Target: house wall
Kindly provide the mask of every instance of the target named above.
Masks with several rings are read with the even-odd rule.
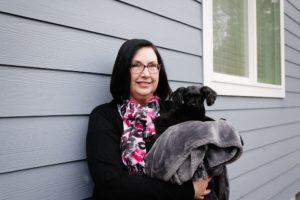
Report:
[[[129,0],[114,1],[108,0],[90,0],[86,1],[72,0],[0,0],[0,184],[0,200],[35,199],[86,199],[92,194],[93,183],[88,172],[85,160],[85,139],[89,113],[96,106],[110,100],[109,81],[113,63],[119,47],[128,38],[146,38],[157,45],[164,59],[172,88],[194,84],[198,85],[203,82],[202,65],[202,35],[202,1],[188,0],[155,0],[151,1]],[[287,199],[300,190],[300,131],[300,3],[296,0],[285,0],[286,99],[268,98],[255,98],[220,96],[213,107],[209,108],[208,115],[216,118],[223,117],[235,124],[240,131],[245,141],[245,154],[235,163],[228,166],[231,186],[231,199]]]

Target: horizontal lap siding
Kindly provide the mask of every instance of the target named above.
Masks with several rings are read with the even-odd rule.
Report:
[[[281,190],[300,177],[296,176],[300,174],[299,151],[280,158],[261,167],[253,169],[253,170],[235,180],[231,180],[232,189],[232,199],[255,199],[274,200],[274,194],[279,191],[285,192]]]
[[[119,0],[122,2],[128,3],[128,4],[136,6],[151,12],[157,13],[164,16],[169,18],[191,26],[200,29],[202,28],[202,13],[201,4],[198,4],[200,3],[196,1],[192,1],[172,0],[173,1],[165,0],[154,0],[150,1],[144,0]],[[186,14],[182,14],[184,13],[188,13],[188,15]]]
[[[274,193],[274,195],[272,199],[276,200],[280,200],[285,199],[290,200],[291,198],[291,194],[293,194],[293,197],[295,193],[298,193],[300,186],[300,178],[296,180],[295,180],[292,182],[291,182],[288,180],[290,183],[290,184],[286,186],[286,187],[282,189],[284,190],[279,190],[279,191]],[[289,178],[288,176],[287,179]]]
[[[287,138],[281,139],[276,141],[272,141],[271,136],[267,144],[248,150],[245,150],[244,154],[238,162],[243,163],[244,167],[239,169],[238,165],[230,165],[229,170],[231,174],[231,179],[234,181],[239,179],[239,177],[248,176],[248,173],[255,171],[259,171],[266,165],[274,166],[273,162],[282,162],[281,159],[286,156],[292,154],[298,154],[299,156],[300,150],[299,144],[300,140],[300,135],[299,133]],[[272,136],[277,138],[280,132],[276,130],[272,130],[276,132]],[[293,130],[293,127],[289,127],[285,125],[285,131]],[[259,156],[257,155],[263,151],[263,156]],[[299,129],[299,124],[293,125]],[[268,130],[265,130],[265,133],[268,134]],[[295,162],[299,162],[296,158]],[[246,137],[245,140],[249,142]],[[255,160],[255,162],[252,161]],[[266,141],[261,141],[264,142]]]
[[[231,110],[209,111],[208,115],[213,117],[217,119],[221,118],[225,118],[229,121],[234,123],[238,130],[242,131],[246,131],[258,129],[275,126],[283,124],[298,122],[300,121],[300,117],[299,113],[300,111],[300,107],[295,108],[280,108],[262,109],[258,109],[236,110]]]
[[[59,163],[70,162],[85,159],[85,133],[87,129],[88,121],[88,116],[45,116],[43,117],[31,117],[9,118],[0,118],[0,164],[0,174],[21,170],[57,164]]]
[[[93,0],[85,1],[39,1],[33,0],[25,1],[0,1],[0,103],[0,199],[8,199],[12,200],[23,199],[84,199],[91,196],[93,183],[89,175],[85,160],[85,140],[88,123],[88,115],[95,106],[105,102],[110,101],[109,84],[113,63],[120,45],[127,39],[134,38],[145,38],[155,42],[164,60],[172,89],[194,83],[198,85],[202,82],[202,40],[201,3],[191,0],[179,5],[171,1],[160,1],[160,8],[138,5],[139,1],[112,1],[108,0],[98,1]],[[177,12],[180,7],[182,12]]]
[[[19,171],[12,173],[0,174],[0,183],[1,193],[0,200],[34,200],[47,199],[68,200],[84,199],[90,195],[92,191],[93,185],[89,175],[87,167],[85,162],[81,161],[77,162],[68,163],[61,165],[54,165],[50,166]]]
[[[3,88],[0,96],[3,100],[0,102],[1,112],[1,117],[22,116],[60,115],[89,114],[92,109],[99,103],[104,103],[111,99],[109,92],[109,76],[90,74],[85,74],[73,72],[65,72],[52,70],[36,69],[14,67],[4,66],[0,66],[0,83]]]
[[[0,12],[0,22],[1,26],[0,33],[1,49],[0,60],[1,64],[17,66],[27,66],[32,67],[54,69],[97,73],[110,74],[114,56],[117,52],[120,45],[122,44],[123,40],[86,32],[82,31],[78,31],[68,28],[27,19],[11,15],[1,14]]]
[[[188,26],[184,26],[180,23],[131,6],[116,1],[106,0],[97,1],[97,0],[82,1],[78,0],[69,0],[65,1],[55,0],[49,1],[29,0],[20,0],[18,1],[0,1],[0,6],[2,11],[9,13],[23,16],[48,22],[107,35],[119,38],[126,38],[126,39],[138,37],[146,38],[154,42],[159,46],[198,55],[202,55],[201,42],[202,34],[201,30]],[[200,3],[199,5],[199,12],[201,11]],[[188,15],[192,18],[197,16]],[[186,15],[191,13],[181,13]],[[186,38],[193,38],[187,40]]]
[[[15,16],[0,14],[0,21],[1,27],[0,32],[1,36],[0,40],[2,50],[0,56],[0,63],[3,64],[17,66],[28,66],[32,67],[54,69],[105,74],[111,74],[113,62],[120,46],[124,40],[93,33],[78,31],[68,28],[30,20]],[[177,80],[195,82],[200,82],[202,79],[201,57],[184,53],[169,49],[165,49],[159,48],[166,64],[169,77],[172,80]],[[194,71],[193,75],[188,73],[189,70]]]

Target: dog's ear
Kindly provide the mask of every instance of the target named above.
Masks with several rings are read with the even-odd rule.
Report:
[[[178,88],[176,91],[173,92],[171,96],[171,100],[176,104],[174,105],[179,105],[184,104],[183,94],[185,90],[185,88],[183,87]]]
[[[200,91],[203,96],[206,100],[207,105],[209,106],[213,105],[217,97],[217,93],[212,89],[210,87],[204,86],[200,88]]]

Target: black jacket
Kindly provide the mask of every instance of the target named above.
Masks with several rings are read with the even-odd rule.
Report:
[[[128,174],[121,160],[120,141],[123,130],[123,122],[118,112],[116,103],[114,101],[99,106],[94,109],[90,115],[86,146],[88,167],[95,184],[93,199],[102,200],[112,200],[121,199],[142,200],[190,200],[194,199],[194,191],[192,182],[189,181],[180,186],[175,184],[154,179],[145,176],[129,175]],[[168,103],[164,102],[160,102],[160,112],[162,113],[168,110]]]

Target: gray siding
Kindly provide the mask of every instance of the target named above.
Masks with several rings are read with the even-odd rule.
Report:
[[[190,0],[157,0],[153,1],[127,0],[116,1],[106,0],[71,1],[45,0],[0,0],[0,156],[0,200],[28,199],[84,199],[91,195],[93,184],[88,172],[85,160],[85,138],[89,113],[95,106],[110,100],[109,81],[113,63],[119,47],[125,39],[136,38],[146,38],[157,44],[165,62],[172,87],[202,83],[202,40],[202,1]],[[245,152],[239,161],[229,166],[231,189],[231,199],[264,199],[285,200],[300,190],[300,131],[300,2],[296,0],[285,0],[285,9],[286,99],[268,98],[219,97],[216,104],[207,112],[211,117],[222,117],[232,121],[241,132],[245,142]]]

